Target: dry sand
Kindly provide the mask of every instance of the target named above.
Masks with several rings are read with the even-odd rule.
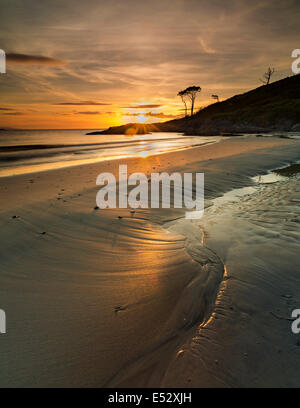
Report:
[[[118,164],[127,164],[129,172],[204,171],[206,180],[206,198],[210,200],[229,190],[251,184],[249,177],[300,158],[300,141],[251,137],[227,139],[217,144],[145,158],[105,162],[0,179],[1,265],[0,306],[7,314],[7,334],[0,336],[1,352],[0,386],[212,386],[297,385],[296,373],[300,365],[295,361],[300,351],[287,323],[271,316],[269,312],[285,305],[286,298],[280,296],[292,292],[293,300],[300,296],[295,285],[299,268],[295,257],[299,247],[296,237],[282,249],[282,241],[276,241],[276,231],[265,233],[261,242],[259,226],[251,232],[252,251],[248,249],[247,233],[250,219],[243,220],[247,207],[240,218],[237,208],[215,214],[210,209],[206,218],[197,222],[175,219],[183,214],[174,211],[124,210],[95,210],[96,178],[99,173],[108,171],[118,175]],[[280,247],[283,254],[277,261],[282,263],[270,272],[264,260]],[[203,246],[204,230],[210,235]],[[287,194],[291,191],[283,189],[277,196]],[[279,212],[284,211],[288,213],[291,208],[279,208]],[[254,202],[252,212],[258,209]]]

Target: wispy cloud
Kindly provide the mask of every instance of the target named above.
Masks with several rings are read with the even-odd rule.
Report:
[[[146,117],[150,117],[162,119],[171,119],[180,117],[183,115],[179,115],[165,114],[161,112],[156,113],[150,112],[145,113],[141,112],[137,113],[124,113],[124,116],[130,116],[135,117],[140,116],[142,115]]]
[[[84,115],[98,115],[102,113],[95,111],[82,111],[80,112],[74,112],[75,114]]]
[[[65,65],[66,61],[59,60],[54,58],[37,55],[22,54],[16,53],[8,53],[7,55],[6,53],[7,62],[10,63],[20,64],[35,65],[57,66]]]
[[[146,104],[144,105],[139,105],[124,107],[124,109],[149,109],[158,108],[162,106],[163,105],[155,104]]]
[[[78,102],[66,102],[56,103],[52,105],[69,106],[103,106],[112,105],[108,103],[97,102],[93,101],[82,101]]]
[[[24,113],[22,112],[5,112],[0,114],[2,115],[17,116],[24,115]]]

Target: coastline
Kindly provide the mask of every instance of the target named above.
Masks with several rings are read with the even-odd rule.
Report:
[[[0,178],[5,177],[65,168],[86,164],[99,163],[103,161],[108,161],[141,157],[147,157],[151,155],[160,155],[169,152],[215,143],[221,140],[221,137],[189,137],[176,133],[157,133],[146,136],[136,136],[130,137],[122,135],[108,136],[85,136],[79,131],[74,132],[68,131],[55,131],[26,132],[7,132],[0,142]],[[26,136],[28,144],[23,144]]]
[[[257,150],[275,146],[279,146],[292,143],[297,144],[296,140],[281,139],[274,137],[262,138],[258,138],[254,136],[244,137],[224,138],[216,148],[215,144],[197,147],[188,149],[189,153],[187,158],[185,154],[186,150],[182,150],[155,156],[151,156],[144,158],[131,158],[109,161],[103,161],[89,164],[85,164],[38,172],[5,177],[0,177],[0,211],[3,211],[4,205],[8,199],[11,203],[11,209],[18,208],[23,197],[30,192],[30,201],[28,196],[26,204],[49,200],[56,201],[57,195],[61,188],[68,188],[65,193],[72,194],[80,193],[85,189],[89,190],[94,188],[96,197],[97,186],[95,186],[96,178],[100,172],[107,171],[117,175],[119,164],[128,164],[128,172],[132,173],[138,171],[142,171],[147,174],[154,171],[161,172],[166,171],[170,172],[202,161],[206,162],[212,160],[229,157],[237,154],[241,154],[251,150]]]
[[[171,221],[179,216],[175,211],[137,210],[133,218],[128,210],[95,211],[96,177],[100,172],[107,171],[117,174],[118,164],[128,164],[128,172],[142,171],[146,173],[168,171],[204,171],[206,176],[206,194],[208,201],[230,190],[251,184],[250,177],[298,158],[299,141],[273,138],[237,137],[214,144],[190,149],[188,155],[181,151],[143,158],[123,159],[0,179],[1,218],[4,261],[1,289],[4,301],[2,308],[6,310],[11,323],[11,330],[3,341],[6,354],[1,386],[23,385],[28,386],[132,386],[154,385],[183,386],[213,386],[217,368],[209,342],[202,345],[208,369],[200,375],[199,366],[193,368],[198,375],[187,374],[191,356],[188,352],[180,353],[180,364],[175,357],[182,342],[190,345],[198,326],[205,323],[210,317],[220,284],[223,291],[223,266],[212,256],[211,269],[204,273],[201,260],[210,258],[200,241],[202,234],[200,229],[189,228],[184,221]],[[213,240],[207,247],[218,254],[219,248]],[[231,337],[229,324],[221,335]],[[215,273],[211,284],[207,284],[213,269]],[[85,371],[81,379],[76,374],[77,370]],[[122,306],[125,310],[115,313],[116,306]],[[20,309],[24,315],[24,321],[19,321]],[[191,317],[188,325],[183,320],[186,316]],[[31,376],[27,377],[25,367],[29,367]],[[72,336],[80,330],[79,337]],[[49,352],[53,361],[48,360]]]
[[[150,132],[181,132],[186,135],[213,136],[226,135],[237,136],[241,134],[267,133],[282,132],[297,132],[300,130],[299,117],[299,99],[300,83],[298,74],[259,87],[239,95],[236,95],[226,100],[217,102],[200,109],[197,113],[178,119],[152,124],[143,123],[145,124],[130,123],[120,126],[111,127],[103,131],[96,131],[87,134],[132,134],[146,134]],[[280,114],[277,107],[280,106]]]

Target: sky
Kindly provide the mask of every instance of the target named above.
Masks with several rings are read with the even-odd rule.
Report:
[[[200,86],[202,90],[196,101],[196,109],[203,107],[213,102],[211,95],[218,94],[221,100],[260,86],[260,79],[269,66],[275,67],[274,81],[291,75],[291,51],[300,47],[300,0],[294,0],[79,0],[0,0],[0,48],[6,52],[6,74],[0,74],[0,127],[31,129],[98,129],[130,122],[155,122],[180,117],[183,113],[183,106],[177,92],[191,85]]]

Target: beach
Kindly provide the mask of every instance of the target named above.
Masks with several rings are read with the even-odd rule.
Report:
[[[201,146],[158,154],[104,161],[0,178],[1,266],[0,284],[1,298],[0,308],[5,310],[7,318],[7,334],[0,337],[1,359],[0,387],[208,387],[299,386],[299,348],[298,337],[291,332],[289,318],[293,309],[300,308],[300,290],[299,286],[300,190],[297,176],[276,183],[256,185],[251,178],[296,162],[300,159],[300,140],[275,137],[227,137]],[[119,164],[127,164],[129,173],[144,172],[149,178],[152,172],[205,172],[205,216],[199,220],[186,220],[182,210],[120,209],[96,210],[96,178],[102,171],[118,175]],[[227,192],[252,187],[251,193],[215,205],[214,200]]]

